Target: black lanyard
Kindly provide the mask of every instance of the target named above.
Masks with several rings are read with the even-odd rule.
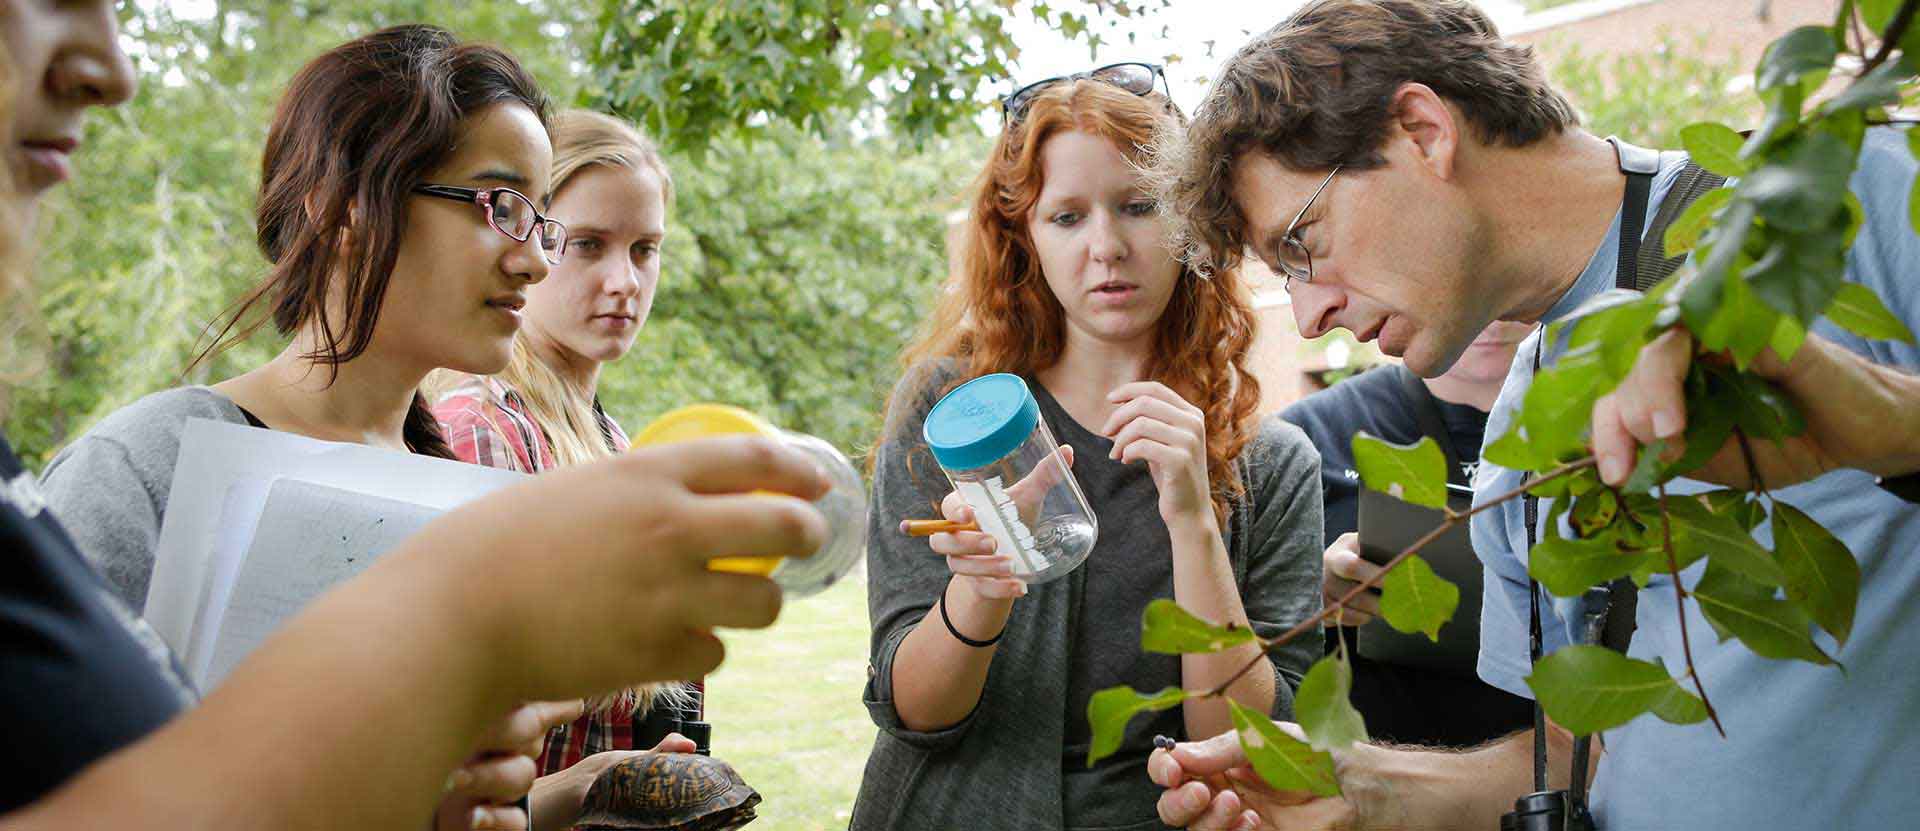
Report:
[[[1621,211],[1621,225],[1616,264],[1616,288],[1638,290],[1638,261],[1652,181],[1660,166],[1658,153],[1611,138],[1626,182]],[[1583,633],[1587,641],[1600,640],[1624,654],[1630,639],[1637,602],[1637,588],[1624,580],[1588,592],[1585,605],[1588,609]],[[1545,714],[1536,698],[1534,710],[1534,775],[1536,792],[1547,791],[1547,759]],[[1569,802],[1584,811],[1585,774],[1591,737],[1582,737],[1575,740]],[[1538,583],[1530,579],[1529,663],[1538,663],[1543,653],[1543,626]],[[1538,499],[1530,494],[1522,497],[1529,559],[1537,541]],[[1532,373],[1536,378],[1540,371],[1545,334],[1544,328],[1535,340]]]

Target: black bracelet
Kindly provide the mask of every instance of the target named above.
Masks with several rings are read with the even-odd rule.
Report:
[[[951,580],[947,587],[943,589],[940,605],[941,617],[950,634],[955,638],[969,647],[980,648],[991,646],[998,642],[1005,633],[1005,627],[998,633],[988,640],[978,640],[970,638],[960,633],[953,624],[947,612],[947,590],[951,585]]]

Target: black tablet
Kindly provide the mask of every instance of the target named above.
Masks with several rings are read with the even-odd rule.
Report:
[[[1472,550],[1467,522],[1459,523],[1423,548],[1420,553],[1438,575],[1460,588],[1460,602],[1451,620],[1442,626],[1437,643],[1422,633],[1405,634],[1391,628],[1384,620],[1376,620],[1360,628],[1357,647],[1360,655],[1382,662],[1472,674],[1476,667],[1483,581],[1481,564]],[[1374,490],[1361,487],[1358,510],[1358,530],[1361,553],[1364,558],[1379,565],[1385,563],[1445,520],[1442,511],[1408,503]],[[1449,506],[1458,513],[1471,507],[1471,491],[1449,484]]]

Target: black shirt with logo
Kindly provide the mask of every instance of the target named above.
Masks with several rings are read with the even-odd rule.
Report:
[[[1391,664],[1354,654],[1352,699],[1373,738],[1400,743],[1462,747],[1480,744],[1531,725],[1531,702],[1488,685],[1470,674]],[[1425,435],[1416,410],[1424,403],[1411,400],[1401,367],[1383,366],[1360,374],[1300,400],[1281,412],[1284,419],[1302,428],[1321,454],[1325,515],[1324,545],[1356,529],[1360,482],[1354,467],[1350,441],[1360,431],[1397,444],[1411,444]],[[1468,484],[1477,465],[1488,413],[1467,406],[1430,398],[1448,435],[1433,437],[1449,446],[1460,468],[1448,477],[1457,484]],[[1354,642],[1355,630],[1344,630],[1349,644]],[[1479,591],[1481,586],[1461,586],[1462,591]],[[1329,630],[1329,648],[1338,630]]]
[[[132,615],[81,555],[45,505],[34,477],[26,472],[4,436],[0,437],[0,582],[0,747],[0,814],[37,801],[89,764],[148,735],[195,702],[195,694],[167,648],[147,626]]]

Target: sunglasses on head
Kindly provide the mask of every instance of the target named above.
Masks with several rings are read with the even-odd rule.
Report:
[[[1164,66],[1140,62],[1122,62],[1068,75],[1052,77],[1022,86],[1002,99],[1003,123],[1014,124],[1023,119],[1038,93],[1055,84],[1086,79],[1102,81],[1139,96],[1149,95],[1165,79]]]

